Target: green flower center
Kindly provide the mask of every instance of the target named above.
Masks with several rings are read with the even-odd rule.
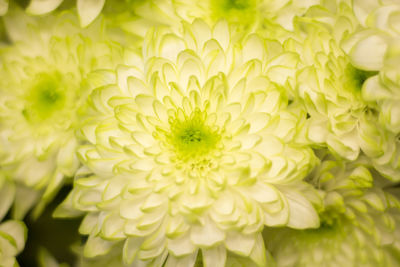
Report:
[[[31,88],[26,98],[26,103],[25,108],[22,112],[25,117],[28,121],[34,122],[38,122],[43,121],[53,116],[56,111],[60,110],[64,106],[65,98],[64,91],[63,93],[61,82],[62,76],[58,73],[53,74],[42,74],[38,75],[37,80]]]
[[[257,9],[257,5],[256,0],[211,0],[210,4],[213,17],[217,22],[220,18],[224,18],[231,22],[239,23],[246,25],[250,24],[254,21],[255,13]]]
[[[245,9],[249,7],[249,1],[247,0],[224,0],[223,3],[224,6],[226,10],[234,9],[238,9],[240,10]]]
[[[201,112],[198,108],[189,115],[186,115],[180,108],[176,113],[174,117],[171,117],[169,121],[170,125],[170,133],[168,136],[169,141],[172,145],[178,158],[182,161],[186,162],[190,162],[195,165],[203,166],[207,160],[203,158],[209,155],[211,151],[215,149],[220,139],[219,128],[213,125],[209,125],[206,112]]]
[[[354,68],[350,63],[346,67],[345,71],[346,75],[345,74],[347,81],[345,81],[345,85],[346,83],[349,85],[357,92],[361,91],[361,89],[365,81],[366,80],[370,77],[375,75],[379,72],[373,71],[366,71]]]

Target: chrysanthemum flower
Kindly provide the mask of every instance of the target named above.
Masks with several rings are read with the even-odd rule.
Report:
[[[328,32],[309,24],[308,31],[309,35],[304,41],[304,45],[299,52],[304,59],[306,66],[299,71],[297,77],[298,83],[297,92],[301,99],[303,99],[307,110],[310,116],[309,121],[308,138],[314,142],[321,144],[326,143],[330,148],[341,156],[348,159],[353,160],[357,158],[359,153],[360,147],[359,135],[357,125],[364,113],[367,106],[361,97],[361,87],[364,81],[370,74],[354,68]]]
[[[316,160],[312,150],[296,142],[298,130],[305,118],[305,113],[295,105],[289,107],[284,89],[266,76],[277,66],[292,66],[297,57],[291,53],[285,53],[277,42],[264,40],[256,35],[247,36],[242,43],[237,43],[226,22],[221,21],[211,29],[200,19],[190,24],[184,24],[183,33],[175,34],[159,29],[148,33],[141,56],[132,53],[127,56],[127,66],[120,66],[116,72],[94,72],[91,79],[98,87],[90,97],[91,109],[81,132],[87,144],[79,148],[80,158],[85,166],[76,175],[72,192],[56,212],[57,216],[70,216],[79,211],[86,215],[81,225],[80,232],[89,236],[85,249],[85,256],[91,257],[108,253],[114,245],[123,245],[123,258],[126,263],[161,266],[165,260],[165,266],[193,266],[200,251],[205,266],[224,266],[230,254],[246,258],[258,266],[267,265],[261,231],[265,225],[274,226],[283,225],[301,229],[319,226],[318,216],[313,206],[319,199],[312,188],[302,181],[313,167]]]
[[[397,69],[399,62],[399,49],[400,31],[398,27],[398,22],[400,18],[400,3],[390,2],[387,3],[373,0],[366,6],[362,6],[361,1],[355,1],[355,12],[358,18],[365,28],[351,36],[346,41],[343,46],[350,56],[353,63],[362,69],[379,71],[379,76],[372,77],[368,81],[363,90],[363,97],[371,102],[376,102],[380,113],[379,115],[380,121],[388,130],[396,134],[400,132],[400,111],[396,104],[399,99],[398,85],[399,83],[399,72]],[[367,51],[375,51],[368,57],[364,56]]]
[[[359,161],[347,165],[333,158],[323,161],[311,178],[311,182],[326,193],[324,204],[325,208],[321,215],[321,227],[317,229],[298,230],[286,229],[271,229],[265,233],[271,239],[266,239],[267,245],[276,260],[278,266],[352,266],[398,266],[400,231],[400,204],[397,199],[377,188],[371,188],[373,181],[371,174]]]
[[[4,222],[0,223],[0,263],[2,267],[12,267],[19,266],[15,258],[24,248],[27,235],[27,230],[25,226],[22,222],[13,220],[9,220]]]
[[[90,71],[97,68],[110,67],[114,59],[109,58],[118,54],[118,48],[103,42],[93,42],[80,35],[63,38],[53,37],[41,39],[42,35],[48,37],[45,33],[35,35],[37,39],[27,39],[5,48],[1,51],[0,90],[0,140],[2,148],[0,152],[0,162],[3,173],[16,183],[27,190],[25,197],[16,199],[14,216],[21,217],[37,200],[39,192],[43,193],[43,202],[47,202],[62,184],[64,177],[72,177],[78,167],[79,162],[75,154],[77,143],[74,133],[78,124],[78,110],[85,101],[89,92],[83,81],[86,74]],[[38,210],[43,206],[39,205]]]
[[[300,68],[297,74],[296,93],[302,100],[309,115],[306,128],[308,140],[322,147],[327,147],[334,153],[349,160],[356,160],[362,152],[367,155],[374,167],[386,177],[393,180],[399,180],[398,145],[394,135],[389,133],[379,125],[378,113],[375,105],[363,99],[362,89],[367,79],[377,74],[377,72],[361,70],[352,65],[350,59],[339,46],[337,42],[330,32],[317,23],[306,21],[298,19],[299,28],[309,33],[301,43],[292,42],[289,47],[301,55],[301,62],[306,65]]]

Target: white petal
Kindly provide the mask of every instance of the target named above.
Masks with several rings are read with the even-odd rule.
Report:
[[[106,254],[110,251],[115,242],[104,240],[103,238],[96,236],[97,237],[89,236],[84,248],[84,256],[87,257],[93,257]]]
[[[268,184],[267,184],[259,182],[254,185],[246,189],[246,194],[255,200],[260,203],[267,203],[279,200],[279,196],[274,187]]]
[[[79,228],[79,233],[83,235],[89,235],[92,231],[96,225],[98,221],[98,213],[88,213],[84,218]]]
[[[125,264],[131,264],[135,258],[138,251],[143,241],[143,238],[137,237],[130,237],[129,239],[128,237],[124,243],[123,252],[123,260]]]
[[[244,45],[243,50],[243,61],[246,62],[250,60],[255,59],[261,60],[264,58],[264,54],[265,50],[261,39],[260,39],[258,35],[254,34],[249,36]]]
[[[223,241],[225,238],[225,233],[217,227],[213,221],[209,219],[206,219],[203,226],[201,225],[196,225],[192,227],[191,232],[191,239],[193,243],[199,246],[211,247],[212,246],[219,242]]]
[[[160,48],[160,56],[161,56],[170,60],[174,62],[176,62],[177,57],[179,53],[185,50],[185,44],[183,40],[177,36],[173,34],[168,34],[164,35],[161,41]]]
[[[297,192],[293,191],[286,191],[285,194],[286,195],[289,207],[289,217],[288,226],[296,229],[317,228],[320,224],[319,217],[313,206],[311,204],[303,195]]]
[[[31,0],[31,1],[26,10],[29,13],[35,15],[40,15],[48,13],[56,9],[63,1],[64,0]]]
[[[194,252],[196,248],[191,241],[189,231],[188,232],[184,234],[179,237],[172,239],[168,239],[168,246],[167,244],[168,249],[174,256],[178,257],[185,256]]]
[[[19,221],[14,220],[10,220],[0,224],[0,235],[2,235],[1,232],[3,232],[7,235],[9,235],[12,239],[13,247],[14,245],[17,252],[18,252],[22,250],[25,244],[25,243],[27,236],[27,229],[23,223]]]
[[[166,267],[193,267],[196,261],[198,251],[195,252],[185,257],[180,258],[174,257],[174,256],[170,254],[167,259],[165,266]]]
[[[239,232],[233,231],[229,232],[228,233],[225,242],[225,244],[227,249],[240,255],[245,257],[249,256],[253,248],[255,243],[256,235],[246,235]]]
[[[1,185],[0,196],[0,220],[1,222],[4,216],[5,216],[14,200],[15,195],[16,191],[14,184],[10,183],[7,181],[6,181]]]
[[[368,70],[380,70],[383,65],[383,60],[387,49],[387,45],[386,41],[383,36],[375,35],[371,35],[361,40],[354,46],[350,52],[351,62],[352,60],[353,65],[361,69]]]
[[[77,8],[80,19],[81,26],[84,27],[88,26],[100,13],[104,5],[105,1],[106,0],[77,0]]]
[[[266,254],[266,250],[263,238],[260,232],[258,235],[257,233],[256,241],[253,248],[249,258],[257,264],[257,266],[268,266],[267,261]]]
[[[225,247],[222,245],[208,249],[202,249],[202,255],[203,259],[204,267],[224,267],[225,265],[227,254]]]
[[[213,31],[213,37],[218,41],[222,48],[226,51],[228,47],[230,40],[230,34],[229,27],[226,21],[225,20],[221,20],[214,26]]]

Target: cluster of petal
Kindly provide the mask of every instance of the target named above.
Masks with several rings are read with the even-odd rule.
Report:
[[[282,1],[274,0],[252,0],[248,1],[238,0],[219,0],[215,1],[209,0],[200,2],[193,0],[188,1],[178,0],[173,1],[175,10],[180,17],[187,21],[192,21],[196,18],[202,18],[210,23],[214,23],[222,18],[226,19],[230,23],[242,24],[244,29],[255,30],[262,27],[264,19],[266,19],[275,23],[289,30],[293,29],[293,20],[295,16],[301,16],[306,12],[308,8],[314,5],[319,4],[320,0],[292,1],[286,0]]]
[[[305,121],[305,113],[295,105],[289,105],[284,88],[268,78],[269,73],[286,63],[291,67],[296,59],[292,53],[285,53],[278,42],[265,40],[254,34],[243,38],[235,36],[225,21],[220,21],[211,29],[204,21],[196,20],[191,24],[184,24],[182,33],[176,34],[161,29],[149,31],[141,55],[129,52],[126,57],[127,65],[119,66],[115,72],[94,72],[89,80],[97,87],[89,97],[90,109],[81,134],[88,144],[80,147],[79,156],[85,166],[76,174],[73,190],[57,212],[58,217],[86,213],[79,232],[89,235],[85,248],[85,256],[92,257],[104,254],[123,242],[123,258],[126,263],[160,266],[166,261],[165,266],[193,266],[200,250],[204,266],[224,266],[229,254],[247,257],[257,266],[266,266],[266,257],[261,231],[265,225],[290,227],[299,229],[319,227],[319,219],[313,205],[318,205],[319,199],[315,191],[302,180],[317,162],[312,150],[297,143],[299,129]]]
[[[400,113],[395,104],[399,97],[398,95],[399,73],[395,65],[399,63],[399,53],[400,33],[398,23],[400,16],[400,4],[395,1],[384,1],[370,0],[367,5],[363,5],[360,1],[355,1],[354,6],[355,13],[363,28],[350,36],[343,45],[343,47],[349,55],[353,65],[358,66],[360,69],[377,71],[380,74],[370,78],[363,89],[363,97],[368,101],[377,104],[377,108],[380,112],[379,117],[381,124],[385,126],[388,130],[396,134],[400,133]],[[374,51],[374,53],[368,57],[363,56],[369,51]]]
[[[349,164],[327,157],[309,178],[311,182],[325,193],[324,204],[324,209],[321,213],[321,227],[317,229],[298,230],[286,229],[279,230],[271,229],[264,234],[272,236],[270,239],[266,239],[267,245],[279,266],[360,266],[398,266],[400,228],[400,207],[398,199],[378,188],[373,188],[373,179],[371,174],[360,160]]]
[[[11,220],[0,223],[0,260],[1,266],[8,267],[12,267],[19,266],[17,262],[15,256],[23,250],[27,236],[27,230],[25,225],[21,221]]]
[[[398,181],[399,177],[398,154],[398,144],[395,134],[388,133],[384,128],[380,127],[376,105],[364,100],[364,89],[370,77],[374,77],[377,72],[358,69],[352,65],[350,59],[339,46],[338,42],[329,30],[314,21],[310,22],[306,19],[297,19],[297,27],[308,34],[304,38],[288,43],[287,47],[297,52],[301,57],[302,67],[297,71],[296,93],[305,107],[309,115],[306,125],[307,137],[312,143],[323,147],[327,147],[334,153],[347,160],[356,160],[362,152],[368,156],[375,168],[387,178]]]
[[[145,1],[128,1],[122,4],[125,8],[116,16],[108,16],[113,23],[118,22],[123,30],[137,36],[143,36],[151,26],[160,25],[167,25],[171,28],[180,28],[182,19],[190,24],[196,19],[201,19],[211,25],[222,19],[226,20],[229,24],[233,24],[237,26],[239,31],[246,32],[258,32],[262,31],[271,34],[268,29],[275,31],[281,27],[285,30],[293,30],[293,21],[296,16],[302,16],[308,8],[320,2],[320,0],[293,1],[263,0],[216,0],[197,1],[191,0],[187,1],[179,0],[147,0]],[[111,13],[108,9],[106,7],[106,13]]]
[[[377,170],[387,178],[398,181],[400,173],[400,166],[398,161],[400,154],[398,137],[400,133],[400,112],[397,105],[399,98],[399,73],[397,66],[399,62],[399,51],[400,33],[398,27],[400,4],[395,1],[384,1],[372,0],[365,3],[358,1],[354,1],[353,6],[354,12],[362,28],[348,36],[342,44],[342,47],[348,55],[352,65],[364,71],[374,74],[366,80],[362,87],[362,97],[378,114],[374,116],[375,128],[379,128],[381,133],[379,138],[383,141],[381,145],[381,152],[375,156],[371,156],[371,161]],[[365,56],[369,51],[375,51],[366,58]]]
[[[75,131],[79,123],[79,109],[85,102],[89,92],[83,81],[88,72],[99,67],[111,66],[114,60],[112,56],[118,55],[119,47],[103,42],[93,42],[82,35],[75,35],[64,37],[48,36],[40,32],[44,35],[38,34],[34,35],[36,39],[30,39],[27,35],[16,43],[1,50],[1,57],[0,108],[1,112],[0,119],[0,140],[2,147],[0,154],[0,161],[4,174],[16,183],[28,190],[32,189],[26,198],[16,198],[17,211],[16,217],[22,217],[29,208],[38,199],[37,191],[41,191],[43,195],[43,203],[47,202],[55,193],[62,184],[65,177],[71,177],[80,165],[76,155],[77,141],[75,137]]]

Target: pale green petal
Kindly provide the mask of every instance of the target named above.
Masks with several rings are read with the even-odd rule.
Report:
[[[383,58],[386,52],[387,48],[387,41],[384,36],[376,35],[367,35],[363,38],[357,42],[351,50],[349,54],[353,65],[359,68],[367,70],[379,70],[383,65]],[[369,53],[368,57],[364,56]],[[369,52],[374,51],[373,54]]]
[[[296,192],[287,192],[286,195],[289,207],[289,217],[288,226],[297,229],[315,228],[319,227],[319,218],[314,208],[306,198],[300,194]]]
[[[221,246],[217,246],[219,247],[215,247],[208,249],[203,249],[201,250],[204,264],[204,267],[224,267],[226,262],[227,253],[225,247]]]
[[[0,177],[0,221],[3,221],[2,220],[9,210],[14,200],[16,192],[16,186],[11,182],[7,180],[4,176],[4,174],[0,174],[3,177]]]
[[[105,0],[77,0],[77,8],[80,19],[81,26],[84,27],[88,26],[100,13],[105,3]]]
[[[93,257],[101,255],[104,255],[110,251],[115,244],[115,242],[105,240],[97,236],[89,236],[89,237],[84,250],[84,256],[87,257]]]
[[[26,10],[27,12],[32,14],[35,15],[40,15],[45,14],[51,12],[57,8],[63,1],[64,0],[30,0],[30,2]]]
[[[18,266],[18,263],[16,261],[16,257],[24,248],[27,236],[27,229],[23,222],[14,220],[10,220],[0,223],[0,263],[6,267],[10,266]]]
[[[26,186],[18,186],[16,192],[15,198],[12,209],[13,218],[20,219],[24,218],[25,216],[32,207],[37,203],[40,198],[40,192],[37,191],[33,189],[25,187]]]
[[[171,255],[169,255],[165,264],[165,267],[193,267],[196,261],[197,254],[197,250],[196,253],[191,254],[187,256],[181,258],[177,258]]]

